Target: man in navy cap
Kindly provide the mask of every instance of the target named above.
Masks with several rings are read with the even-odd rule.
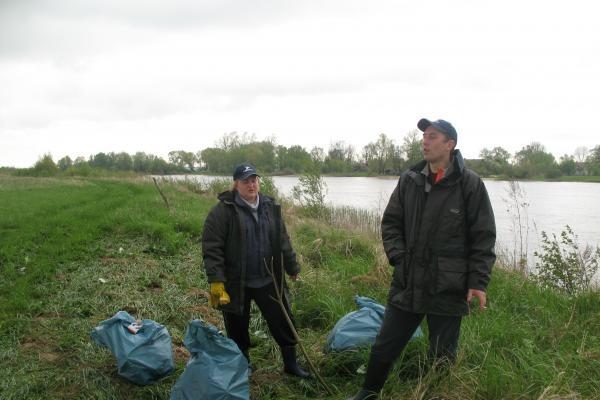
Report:
[[[448,121],[421,119],[416,126],[423,132],[422,148],[424,160],[402,173],[382,217],[382,236],[384,248],[393,272],[386,310],[380,331],[372,348],[362,389],[351,399],[355,400],[376,399],[383,387],[393,363],[401,353],[423,319],[427,320],[429,335],[429,361],[442,365],[450,364],[456,357],[462,317],[468,314],[471,301],[476,297],[480,310],[485,310],[486,290],[496,256],[494,250],[496,236],[494,215],[484,183],[474,172],[466,168],[459,150],[455,149],[457,142],[457,131]]]
[[[294,281],[301,270],[281,215],[281,206],[271,197],[260,193],[260,176],[253,164],[244,163],[235,167],[233,174],[233,188],[218,195],[218,202],[207,216],[204,227],[202,241],[203,260],[210,289],[210,304],[222,311],[227,334],[238,346],[250,363],[250,339],[249,330],[251,301],[255,302],[266,321],[270,332],[281,349],[285,373],[302,378],[307,378],[311,375],[298,365],[296,355],[297,338],[287,320],[287,316],[292,317],[289,301],[284,290],[282,301],[286,311],[285,315],[276,299],[276,287],[285,288],[285,273]]]

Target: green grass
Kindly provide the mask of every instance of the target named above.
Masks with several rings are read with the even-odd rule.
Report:
[[[205,215],[215,202],[214,195],[201,196],[185,185],[160,183],[172,207],[168,210],[150,180],[19,178],[0,176],[0,364],[4,368],[0,388],[0,399],[168,399],[171,388],[183,370],[189,356],[182,343],[188,321],[201,317],[223,329],[222,316],[206,304],[207,284],[201,268],[200,236]],[[475,312],[464,319],[458,361],[449,372],[436,368],[418,373],[428,348],[425,338],[412,342],[398,361],[382,393],[382,399],[520,399],[600,399],[600,294],[595,291],[571,298],[538,287],[516,274],[496,268],[489,290],[489,308],[485,313]],[[252,399],[345,399],[358,389],[364,377],[356,372],[367,360],[368,348],[333,355],[322,351],[329,331],[341,316],[355,309],[353,298],[358,293],[385,303],[391,273],[379,241],[345,223],[343,229],[304,218],[292,208],[286,207],[286,220],[302,267],[301,280],[290,284],[295,318],[304,346],[326,381],[338,394],[331,396],[313,380],[305,382],[282,375],[280,354],[257,310],[252,313],[251,330],[254,345],[250,352],[256,370],[251,379]],[[172,337],[176,364],[175,372],[155,385],[138,387],[118,377],[112,354],[92,344],[88,333],[100,322],[120,310],[125,310],[140,318],[151,318],[167,326]]]

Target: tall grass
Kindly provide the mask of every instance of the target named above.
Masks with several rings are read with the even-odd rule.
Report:
[[[216,200],[213,194],[199,195],[185,185],[160,183],[172,209],[167,209],[151,181],[136,180],[0,178],[0,363],[4,371],[0,384],[0,399],[168,399],[171,388],[184,369],[189,356],[182,344],[187,322],[200,317],[223,328],[221,315],[207,305],[207,283],[201,268],[200,237],[204,218]],[[390,376],[382,394],[383,399],[517,399],[600,398],[600,295],[592,290],[573,297],[540,288],[517,273],[496,269],[488,291],[489,303],[487,313],[474,312],[464,319],[458,361],[449,372],[439,369],[422,369],[428,346],[425,338],[410,343]],[[282,373],[280,353],[257,310],[253,309],[251,323],[252,348],[250,352],[255,371],[251,379],[252,399],[345,399],[359,388],[369,349],[332,354],[322,350],[329,331],[341,316],[355,309],[353,295],[365,295],[385,304],[391,274],[379,240],[353,228],[353,222],[338,230],[329,220],[314,221],[287,207],[286,221],[303,270],[298,281],[289,283],[296,323],[303,343],[325,379],[338,393],[330,397],[314,382],[289,378]],[[92,344],[88,334],[93,327],[119,310],[126,310],[140,318],[150,318],[167,325],[173,340],[176,371],[155,385],[140,388],[117,377],[114,357]]]
[[[349,229],[366,234],[373,238],[381,238],[381,214],[377,211],[368,210],[347,206],[340,206],[336,207],[330,206],[326,214],[329,218],[329,222],[334,226],[344,229]]]

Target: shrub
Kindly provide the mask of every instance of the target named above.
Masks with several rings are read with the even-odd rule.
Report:
[[[560,233],[560,242],[554,233],[551,238],[542,230],[542,253],[535,251],[534,255],[540,259],[536,264],[535,278],[542,286],[554,288],[565,292],[570,295],[574,295],[585,290],[589,289],[593,278],[598,269],[600,260],[600,247],[594,248],[588,245],[581,251],[576,237],[569,225],[566,225],[565,230]]]
[[[299,185],[294,186],[292,190],[292,197],[304,207],[307,214],[313,217],[320,217],[324,216],[326,212],[325,201],[327,186],[321,176],[318,172],[307,172],[307,173],[299,177]]]

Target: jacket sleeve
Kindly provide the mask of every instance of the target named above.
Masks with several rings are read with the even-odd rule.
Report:
[[[391,265],[396,265],[402,262],[406,250],[404,230],[404,208],[403,199],[402,180],[407,178],[404,174],[399,179],[398,183],[391,196],[382,217],[381,228],[382,239],[385,252]]]
[[[488,194],[483,181],[477,176],[470,176],[474,183],[466,186],[471,188],[465,191],[467,226],[468,262],[468,288],[485,291],[490,279],[492,268],[496,259],[496,255],[494,250],[496,239],[496,231],[494,214]]]
[[[284,221],[281,218],[281,224],[280,228],[281,236],[281,248],[283,255],[283,261],[285,270],[287,274],[291,276],[296,275],[300,272],[300,267],[298,263],[297,264],[296,254],[293,249],[291,243]]]
[[[225,271],[225,250],[227,233],[226,230],[229,225],[226,221],[226,212],[222,204],[217,204],[207,216],[204,226],[202,238],[202,246],[203,260],[208,282],[226,282]]]

